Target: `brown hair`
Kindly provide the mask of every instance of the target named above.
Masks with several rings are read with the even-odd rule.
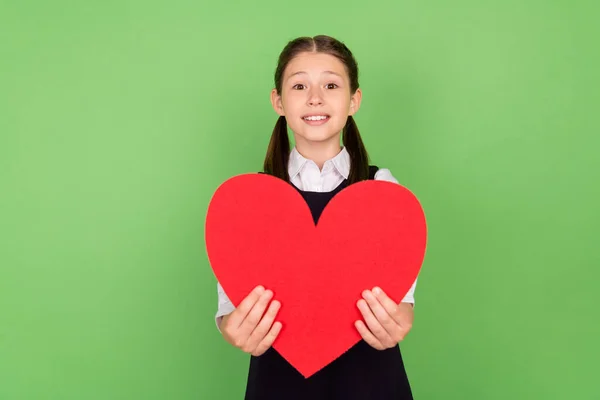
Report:
[[[300,37],[288,42],[279,57],[274,79],[277,92],[281,96],[283,74],[289,62],[300,53],[307,52],[316,52],[329,54],[336,57],[344,64],[349,77],[351,94],[354,94],[359,87],[358,78],[358,66],[351,51],[341,42],[331,37],[322,35],[311,37]],[[264,172],[289,182],[288,165],[290,146],[285,116],[280,116],[273,131],[267,151],[263,166]],[[368,179],[369,175],[369,158],[365,147],[363,143],[357,126],[352,116],[348,116],[347,122],[343,129],[342,138],[343,144],[350,156],[350,171],[348,179],[348,184]]]

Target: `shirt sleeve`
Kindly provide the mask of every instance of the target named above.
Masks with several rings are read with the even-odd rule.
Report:
[[[220,282],[217,282],[218,303],[218,307],[217,312],[215,316],[215,322],[218,329],[221,333],[220,326],[223,316],[227,315],[234,311],[235,307],[226,294]]]
[[[389,169],[379,169],[375,175],[375,180],[379,180],[391,182],[395,183],[399,183],[397,179],[392,175]],[[402,302],[408,303],[415,304],[415,291],[418,278],[416,278],[411,287],[404,297]]]

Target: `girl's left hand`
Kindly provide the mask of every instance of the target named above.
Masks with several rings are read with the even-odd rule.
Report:
[[[356,321],[355,325],[364,340],[370,345],[378,350],[384,350],[395,346],[402,341],[411,329],[414,317],[413,305],[409,303],[403,303],[397,304],[386,295],[380,288],[376,287],[372,291],[366,290],[363,293],[363,299],[359,300],[357,304],[362,314],[367,325],[361,320]]]

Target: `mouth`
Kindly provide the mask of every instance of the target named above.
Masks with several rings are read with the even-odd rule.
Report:
[[[331,117],[327,114],[314,114],[310,115],[302,116],[302,120],[309,125],[314,126],[322,125],[326,123]]]

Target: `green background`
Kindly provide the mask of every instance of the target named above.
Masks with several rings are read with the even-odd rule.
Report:
[[[232,175],[259,170],[277,116],[268,102],[277,56],[288,40],[301,35],[329,34],[342,40],[356,53],[364,101],[356,119],[374,163],[389,170],[422,200],[429,222],[429,248],[417,288],[415,325],[401,346],[416,399],[600,399],[597,375],[600,328],[598,305],[600,195],[598,61],[597,7],[593,1],[518,1],[372,2],[360,1],[252,2],[144,1],[7,1],[0,5],[0,400],[41,399],[241,399],[249,358],[224,342],[213,324],[217,303],[215,280],[206,257],[203,239],[205,211],[215,187]]]

